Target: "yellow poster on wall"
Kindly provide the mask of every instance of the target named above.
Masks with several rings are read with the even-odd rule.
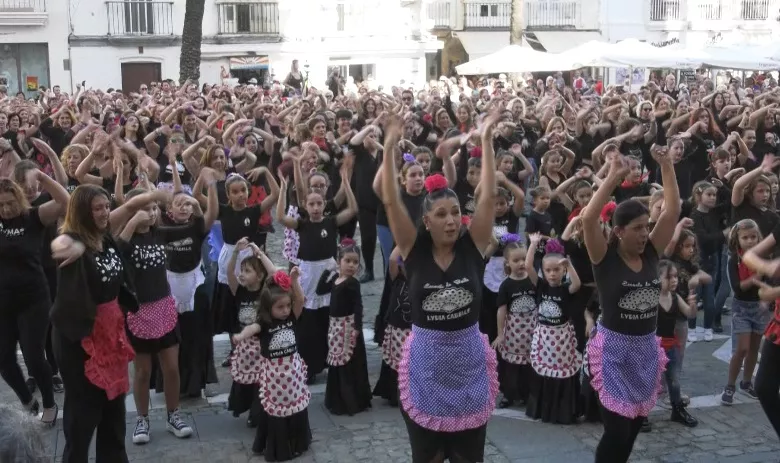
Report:
[[[27,76],[26,79],[26,87],[27,91],[36,91],[38,88],[38,77],[36,76]]]

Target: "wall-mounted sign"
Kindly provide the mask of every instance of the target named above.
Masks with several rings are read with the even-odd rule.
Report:
[[[269,69],[269,60],[268,56],[249,56],[245,57],[230,57],[230,70],[246,70]]]
[[[34,91],[38,90],[38,77],[36,76],[27,76],[26,79],[26,90],[29,91]]]

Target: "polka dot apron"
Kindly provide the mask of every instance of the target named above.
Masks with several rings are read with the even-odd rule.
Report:
[[[351,360],[354,350],[359,332],[355,329],[355,319],[354,314],[343,317],[330,317],[329,321],[328,336],[328,348],[327,363],[331,366],[342,366],[346,364]]]
[[[507,314],[506,322],[504,332],[504,342],[499,348],[499,352],[502,358],[509,363],[517,365],[525,365],[529,363],[530,359],[531,343],[536,325],[536,312],[519,314],[511,313]]]
[[[266,360],[261,354],[261,345],[259,337],[253,336],[237,344],[232,355],[230,371],[232,379],[237,383],[248,385],[259,384],[262,379],[262,369],[265,365]]]
[[[531,349],[531,365],[539,375],[551,378],[568,378],[578,373],[582,364],[582,357],[576,349],[576,338],[574,329],[570,322],[555,326],[537,325],[533,334]]]
[[[312,396],[306,384],[307,376],[307,366],[298,353],[294,354],[265,361],[265,366],[261,369],[262,373],[259,395],[264,410],[270,415],[276,417],[287,417],[306,409]]]
[[[382,351],[383,361],[389,365],[393,370],[397,371],[403,354],[403,345],[412,330],[399,328],[390,325],[386,327],[382,345]]]

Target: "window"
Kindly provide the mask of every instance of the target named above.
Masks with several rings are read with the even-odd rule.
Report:
[[[125,33],[129,34],[150,35],[154,34],[154,4],[149,0],[127,0],[124,5]]]

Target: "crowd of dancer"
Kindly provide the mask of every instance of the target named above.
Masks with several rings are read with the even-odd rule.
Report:
[[[732,405],[737,390],[759,400],[776,431],[780,431],[779,312],[771,316],[780,292],[778,189],[779,93],[771,78],[753,80],[749,93],[737,81],[717,87],[701,73],[695,85],[677,88],[672,74],[633,93],[622,88],[588,89],[553,78],[516,84],[495,80],[440,79],[422,89],[358,87],[356,94],[306,87],[294,63],[289,77],[268,87],[150,83],[135,91],[79,89],[76,93],[42,92],[37,100],[4,97],[0,107],[0,372],[26,409],[52,428],[60,411],[55,394],[63,391],[64,462],[86,462],[95,430],[97,461],[126,461],[125,395],[132,391],[138,414],[131,441],[150,443],[149,388],[164,391],[168,431],[183,439],[194,432],[179,411],[179,396],[198,396],[216,377],[212,336],[231,333],[229,410],[256,429],[253,450],[272,462],[292,459],[308,450],[312,437],[308,419],[309,387],[327,369],[325,404],[330,413],[354,415],[370,408],[375,395],[400,408],[409,433],[413,462],[483,462],[486,425],[495,408],[523,406],[528,417],[560,425],[600,419],[605,431],[596,451],[596,462],[627,462],[639,432],[652,430],[647,417],[661,394],[667,394],[673,423],[696,427],[678,383],[687,342],[708,341],[723,330],[721,317],[730,294],[732,357],[724,378],[723,405]],[[361,285],[384,274],[384,290],[373,339],[382,349],[381,373],[373,389],[369,383]],[[284,261],[272,261],[264,251],[268,233],[284,233]],[[15,356],[18,343],[30,377],[26,380]],[[377,242],[385,268],[373,268]]]

